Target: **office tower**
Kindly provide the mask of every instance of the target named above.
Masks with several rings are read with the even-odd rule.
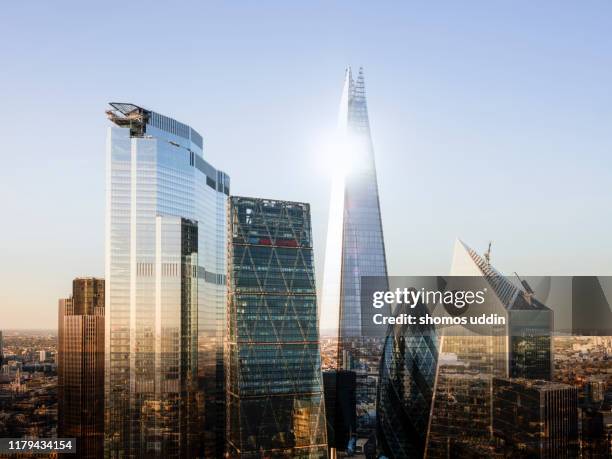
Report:
[[[434,325],[395,325],[391,327],[385,342],[380,369],[380,384],[377,403],[377,429],[380,449],[390,458],[421,458],[424,454],[438,359],[438,340]],[[427,311],[423,304],[419,302],[414,309],[402,304],[397,307],[396,314],[408,313],[423,316]]]
[[[601,378],[591,377],[587,381],[584,387],[585,391],[586,401],[589,403],[598,403],[603,401],[605,396],[606,387],[606,383],[605,379]]]
[[[552,459],[575,458],[579,456],[578,443],[578,389],[568,385],[537,380],[493,378],[493,435],[500,441],[507,452],[513,453],[513,457],[548,458]]]
[[[553,311],[533,297],[533,292],[526,282],[522,280],[523,291],[519,291],[507,308],[507,331],[509,351],[508,361],[509,375],[512,378],[538,379],[551,381],[553,377],[553,354],[552,349]]]
[[[382,346],[383,335],[364,339],[362,332],[361,301],[361,282],[364,275],[379,278],[379,290],[387,289],[387,270],[373,145],[370,130],[363,72],[361,68],[355,81],[350,68],[346,72],[340,107],[338,141],[334,152],[336,163],[331,195],[322,298],[323,304],[322,322],[326,325],[333,313],[339,314],[338,323],[339,342],[338,351],[338,366],[348,362],[357,375],[357,429],[360,436],[367,437],[373,434],[375,427],[374,413],[375,409],[379,354],[374,355]]]
[[[228,456],[234,458],[287,457],[306,458],[327,458],[327,447],[323,387],[322,382],[310,213],[309,204],[231,196],[229,213],[228,294],[226,360]]]
[[[362,276],[387,277],[387,272],[374,152],[369,123],[363,69],[359,70],[358,78],[354,80],[350,67],[346,72],[339,113],[338,139],[335,154],[337,162],[332,187],[326,251],[323,293],[324,311],[339,311],[339,338],[357,338],[362,336],[360,285]]]
[[[475,316],[480,313],[495,314],[504,318],[506,323],[478,329],[467,326],[453,326],[439,329],[440,341],[440,351],[426,449],[427,458],[446,457],[450,454],[450,445],[457,441],[486,448],[492,444],[492,378],[517,377],[551,379],[552,363],[551,337],[553,316],[552,311],[534,298],[530,286],[525,282],[514,283],[497,271],[490,263],[490,253],[483,258],[462,242],[456,241],[447,291],[456,288],[476,290],[486,288],[488,292],[484,305],[470,305],[470,315]]]
[[[71,298],[59,299],[57,368],[58,376],[58,437],[77,439],[77,457],[88,458],[100,457],[104,444],[104,338],[105,280],[96,278],[74,278]]]
[[[173,119],[131,104],[112,103],[107,115],[114,125],[108,128],[107,151],[106,280],[106,451],[108,457],[139,456],[171,457],[218,456],[223,454],[223,335],[226,291],[225,282],[225,256],[227,199],[230,183],[227,175],[217,170],[203,158],[203,138],[192,128]]]
[[[338,451],[345,451],[356,431],[356,375],[353,371],[339,370],[323,371],[323,379],[326,415],[328,444],[330,449],[335,449]]]
[[[506,364],[509,377],[517,378],[552,380],[552,347],[553,311],[536,299],[531,288],[527,282],[517,279],[519,284],[513,283],[494,268],[490,263],[489,253],[483,258],[461,241],[456,240],[453,262],[452,275],[457,276],[468,276],[483,277],[486,283],[496,295],[498,309],[507,317],[507,328],[503,334],[508,337]]]

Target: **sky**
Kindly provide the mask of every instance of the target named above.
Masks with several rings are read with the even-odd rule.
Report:
[[[612,176],[612,4],[608,1],[574,2],[564,1],[496,2],[291,2],[252,1],[230,2],[8,2],[0,18],[0,191],[2,198],[0,234],[0,329],[57,327],[57,299],[69,295],[73,276],[104,276],[105,111],[109,101],[132,102],[188,123],[204,136],[206,160],[231,175],[233,194],[311,202],[317,275],[321,281],[331,175],[325,142],[336,122],[345,66],[364,67],[389,269],[391,275],[447,275],[457,236],[481,253],[492,239],[492,263],[503,272],[531,275],[612,274],[612,214],[609,210]]]

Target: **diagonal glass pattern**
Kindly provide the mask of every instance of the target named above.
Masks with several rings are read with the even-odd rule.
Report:
[[[433,325],[396,325],[390,327],[388,336],[385,341],[380,371],[380,384],[377,401],[377,430],[381,450],[390,458],[423,458],[426,444],[426,438],[433,395],[438,357],[438,340]],[[416,312],[404,305],[399,305],[396,314]],[[416,314],[424,314],[426,310],[423,304],[418,304]]]
[[[324,404],[317,319],[317,310],[309,206],[305,204],[238,197],[231,197],[230,201],[229,230],[228,324],[226,350],[227,422],[229,457],[252,458],[271,457],[327,458]]]

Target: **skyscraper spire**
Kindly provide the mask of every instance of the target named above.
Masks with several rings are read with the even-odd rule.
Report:
[[[348,66],[345,71],[345,75],[343,87],[338,114],[338,128],[341,134],[345,134],[348,124],[349,102],[352,97],[354,83],[352,77],[352,71],[350,66]]]
[[[366,97],[364,73],[363,68],[360,66],[356,82],[351,79],[351,88],[348,104],[348,124],[353,133],[360,133],[370,136],[368,112]],[[371,143],[371,138],[367,140]]]

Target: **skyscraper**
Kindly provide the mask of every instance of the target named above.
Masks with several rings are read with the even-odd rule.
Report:
[[[228,455],[233,458],[290,457],[315,459],[327,457],[325,413],[317,316],[317,305],[309,204],[241,197],[231,197],[229,216],[228,305],[227,319],[226,360]]]
[[[77,457],[88,458],[99,458],[104,445],[104,325],[105,288],[104,279],[90,278],[77,278],[73,280],[72,297],[59,300],[57,369],[58,373],[58,433],[60,437],[77,439]]]
[[[495,437],[501,440],[507,452],[516,457],[568,459],[579,457],[578,404],[578,389],[569,385],[538,380],[494,378],[493,383],[493,430]]]
[[[479,311],[475,305],[470,306],[470,315],[477,315],[477,311],[496,314],[504,318],[505,324],[497,324],[478,329],[467,326],[452,326],[437,330],[440,337],[440,354],[437,367],[435,388],[427,437],[426,454],[429,458],[448,457],[453,442],[460,441],[466,446],[475,445],[484,447],[492,445],[493,404],[492,395],[492,378],[504,378],[517,375],[524,377],[550,379],[552,364],[551,336],[552,328],[552,311],[533,297],[533,293],[527,283],[514,283],[491,265],[489,256],[482,257],[458,239],[455,246],[448,289],[479,286],[487,289],[486,300]]]
[[[380,371],[380,382],[377,394],[377,431],[381,449],[388,458],[422,458],[425,450],[438,360],[438,340],[434,325],[395,325],[389,328],[389,332],[384,345]],[[422,316],[428,311],[423,304],[419,302],[414,309],[404,304],[398,306],[395,314],[409,313]]]
[[[3,335],[1,329],[0,332],[0,367],[3,363],[4,359],[4,353]]]
[[[327,426],[327,435],[329,448],[341,451],[346,450],[350,440],[355,435],[356,429],[356,376],[354,372],[343,370],[333,370],[323,372],[323,376],[325,403]]]
[[[345,338],[361,336],[360,282],[362,276],[387,277],[387,270],[373,145],[370,132],[363,69],[359,70],[357,81],[353,79],[352,71],[349,67],[346,72],[339,113],[339,136],[336,153],[341,161],[338,165],[339,173],[334,179],[331,201],[325,264],[323,302],[326,309],[339,312],[339,335]]]
[[[387,270],[373,145],[371,137],[364,81],[363,69],[360,69],[355,81],[350,68],[346,72],[340,107],[339,122],[339,137],[334,154],[338,157],[337,173],[333,180],[330,207],[322,300],[324,312],[322,319],[324,326],[330,318],[330,314],[339,314],[338,327],[338,365],[347,362],[357,374],[358,431],[360,435],[368,436],[374,432],[375,423],[371,415],[374,410],[376,394],[375,386],[378,375],[378,356],[372,356],[372,342],[362,339],[361,294],[361,282],[363,276],[375,276],[382,280],[379,290],[386,290]]]
[[[507,349],[504,356],[508,376],[514,378],[520,378],[552,380],[552,345],[553,311],[535,298],[532,290],[528,283],[519,279],[518,285],[512,282],[496,270],[491,264],[489,259],[482,257],[460,240],[456,240],[452,271],[453,276],[482,276],[495,294],[500,309],[507,317],[506,329],[503,334],[508,338]]]
[[[109,127],[107,136],[106,299],[106,450],[108,457],[167,457],[220,456],[223,450],[223,335],[226,289],[225,285],[226,217],[230,181],[227,175],[211,166],[203,157],[203,138],[194,129],[173,119],[132,104],[112,103],[107,115],[114,126]]]

